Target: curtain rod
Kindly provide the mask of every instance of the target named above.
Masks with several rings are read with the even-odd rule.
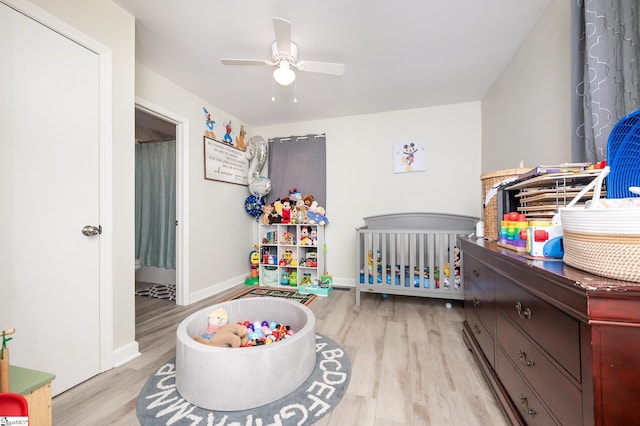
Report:
[[[176,139],[174,136],[173,138],[157,139],[148,140],[144,141],[136,141],[136,145],[137,144],[156,143],[172,141],[175,141]]]
[[[304,140],[308,139],[309,136],[313,136],[314,138],[325,137],[327,137],[326,136],[325,132],[321,134],[312,135],[306,136],[300,136],[281,138],[271,138],[270,137],[269,142],[275,141],[275,139],[279,139],[279,142],[288,141],[292,140],[293,137],[297,140]]]

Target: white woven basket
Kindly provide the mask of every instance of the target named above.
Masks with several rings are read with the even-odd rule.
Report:
[[[598,207],[602,182],[609,172],[609,167],[607,167],[565,207],[560,209],[560,214],[563,231],[564,262],[569,265],[594,274],[610,278],[636,282],[640,282],[640,208],[627,207],[619,208],[606,208]],[[573,207],[578,200],[594,187],[594,195],[592,200],[591,207]]]

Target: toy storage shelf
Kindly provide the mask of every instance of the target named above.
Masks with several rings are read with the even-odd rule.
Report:
[[[259,234],[258,238],[260,259],[259,270],[259,284],[272,287],[283,285],[292,286],[305,285],[314,281],[325,274],[325,241],[324,226],[305,224],[259,224]]]

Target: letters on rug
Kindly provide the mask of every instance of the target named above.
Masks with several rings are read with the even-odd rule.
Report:
[[[192,425],[196,424],[223,425],[237,424],[242,425],[273,424],[284,425],[311,425],[330,412],[341,400],[349,384],[351,373],[350,361],[344,349],[330,338],[316,334],[316,366],[307,380],[290,394],[272,403],[263,406],[245,410],[224,412],[208,410],[195,406],[182,398],[175,386],[175,358],[161,365],[144,386],[138,399],[136,414],[142,426],[155,425]],[[244,372],[247,376],[238,380],[251,380],[251,374],[259,374],[260,366],[249,366]],[[254,348],[242,348],[230,350],[251,350]]]

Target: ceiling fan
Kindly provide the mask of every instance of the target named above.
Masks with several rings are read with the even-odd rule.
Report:
[[[291,23],[285,19],[274,17],[273,20],[276,39],[271,46],[271,51],[272,55],[271,60],[249,59],[236,59],[222,58],[221,62],[226,65],[247,65],[270,66],[276,67],[273,73],[274,80],[279,84],[285,86],[290,85],[295,80],[296,76],[294,68],[300,71],[333,75],[339,76],[343,74],[345,70],[345,64],[310,61],[298,61],[298,47],[295,43],[291,41]]]

